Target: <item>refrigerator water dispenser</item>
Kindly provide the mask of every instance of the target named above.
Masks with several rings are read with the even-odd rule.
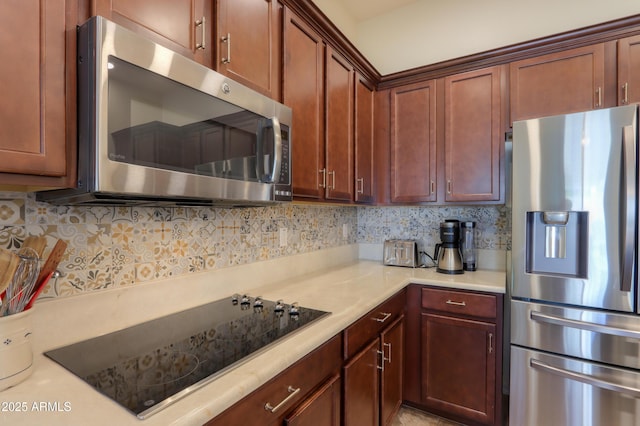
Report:
[[[587,270],[588,212],[566,211],[568,212],[535,211],[526,213],[526,273],[549,275],[557,275],[565,277],[587,278]]]

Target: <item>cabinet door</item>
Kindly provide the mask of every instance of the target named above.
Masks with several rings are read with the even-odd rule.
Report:
[[[304,401],[291,413],[286,416],[283,423],[288,426],[340,426],[340,414],[341,384],[339,375],[335,375],[324,384],[308,398]]]
[[[325,108],[327,120],[326,125],[326,168],[327,178],[326,199],[346,201],[351,201],[353,197],[354,182],[353,175],[353,127],[354,71],[352,65],[330,47],[326,47],[326,99]]]
[[[348,362],[343,369],[344,391],[344,425],[349,426],[366,426],[377,425],[379,420],[379,377],[378,373],[381,357],[378,351],[381,339],[377,338],[368,345]]]
[[[326,175],[324,151],[324,43],[320,36],[304,22],[285,7],[283,90],[283,102],[293,109],[293,120],[291,132],[292,142],[292,184],[294,196],[315,199],[323,199],[326,182]]]
[[[501,67],[491,68],[469,72],[446,77],[444,81],[445,95],[444,101],[445,111],[445,172],[446,180],[445,201],[450,202],[481,201],[499,201],[501,197],[501,168],[502,148],[504,136],[502,132]]]
[[[280,100],[280,61],[281,7],[277,0],[217,0],[217,34],[216,67],[219,72],[254,89],[276,100]]]
[[[545,116],[570,113],[589,110],[602,107],[604,103],[604,44],[588,46],[517,61],[510,64],[510,78],[511,118],[514,121]]]
[[[640,102],[640,36],[634,36],[618,40],[618,104],[623,105]]]
[[[67,120],[66,101],[66,41],[67,21],[65,0],[0,1],[0,48],[3,64],[0,68],[0,81],[2,85],[2,99],[0,103],[0,172],[57,177],[67,175],[66,148],[66,124]],[[11,175],[2,177],[2,183],[26,183],[23,177],[18,176],[18,181],[11,181]]]
[[[435,80],[428,81],[391,89],[391,201],[396,203],[407,202],[415,202],[436,201],[436,105]]]
[[[204,0],[94,0],[92,14],[103,16],[119,24],[151,38],[168,48],[208,66],[212,65],[211,30],[213,28],[211,3]]]
[[[425,406],[484,424],[494,424],[495,419],[496,353],[496,328],[495,324],[427,313],[422,313],[422,402]]]
[[[374,185],[373,160],[374,150],[373,146],[374,142],[373,120],[374,108],[374,91],[371,85],[359,75],[356,75],[355,92],[355,167],[354,171],[355,181],[355,201],[366,203],[374,201]]]
[[[384,360],[384,368],[381,373],[380,398],[381,425],[390,425],[399,409],[403,399],[403,392],[404,329],[404,316],[401,316],[383,332],[381,336],[382,349]]]

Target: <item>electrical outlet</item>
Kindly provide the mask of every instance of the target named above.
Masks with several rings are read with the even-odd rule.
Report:
[[[279,243],[280,247],[286,247],[287,245],[287,237],[288,231],[287,233],[287,228],[280,228],[279,231]]]
[[[344,223],[342,229],[342,234],[344,239],[347,239],[349,235],[349,225],[346,223]]]

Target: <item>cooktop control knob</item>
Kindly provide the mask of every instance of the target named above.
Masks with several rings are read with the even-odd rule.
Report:
[[[231,299],[232,305],[237,306],[239,302],[240,295],[236,293],[236,294],[233,295]]]
[[[243,295],[240,302],[241,308],[242,310],[246,310],[250,308],[250,300],[249,296],[245,295]]]
[[[278,300],[274,308],[274,312],[277,317],[281,317],[283,315],[285,307],[284,308],[283,300]]]
[[[262,312],[263,308],[263,302],[261,296],[257,296],[254,301],[254,306],[253,304],[254,312],[260,313],[258,312]]]
[[[289,314],[291,319],[295,321],[297,321],[299,318],[299,306],[298,302],[293,302],[295,303],[292,303],[289,309]]]

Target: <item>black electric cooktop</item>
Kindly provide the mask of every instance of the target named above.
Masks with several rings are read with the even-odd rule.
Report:
[[[276,302],[236,295],[231,298],[214,302],[144,323],[119,331],[46,352],[47,356],[84,380],[100,392],[114,400],[143,419],[208,383],[289,333],[293,332],[328,314],[327,312]]]

